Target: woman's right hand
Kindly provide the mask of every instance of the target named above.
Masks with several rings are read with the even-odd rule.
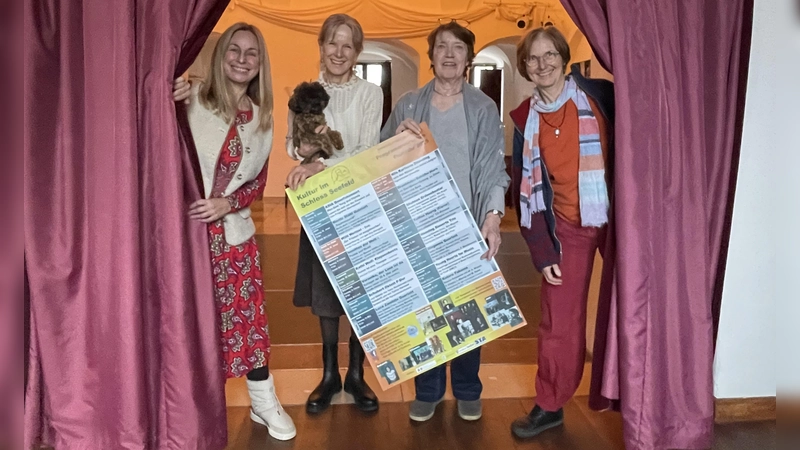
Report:
[[[555,286],[559,286],[563,284],[562,276],[559,265],[555,264],[550,266],[545,267],[543,271],[542,270],[543,277],[547,283]]]
[[[189,99],[191,92],[191,84],[182,77],[179,77],[174,80],[173,85],[173,100],[176,102],[185,101]]]
[[[396,130],[396,135],[406,130],[409,130],[416,135],[421,136],[421,128],[418,123],[416,123],[412,118],[407,118],[400,123]]]

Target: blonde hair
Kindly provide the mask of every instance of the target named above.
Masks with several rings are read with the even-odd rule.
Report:
[[[363,51],[364,34],[361,26],[359,22],[348,14],[332,14],[324,21],[322,26],[318,35],[318,43],[320,47],[327,43],[333,36],[338,27],[342,25],[346,25],[351,29],[354,49],[357,55]]]
[[[227,122],[232,122],[238,107],[237,103],[239,99],[235,98],[232,89],[223,69],[224,58],[234,34],[239,31],[249,31],[255,36],[258,43],[259,63],[259,73],[249,84],[246,90],[246,94],[255,105],[259,106],[259,114],[257,118],[260,131],[268,131],[273,125],[273,97],[269,57],[263,36],[255,26],[241,22],[231,26],[221,35],[214,49],[210,69],[205,81],[200,89],[199,96],[200,102],[207,108],[214,111]]]

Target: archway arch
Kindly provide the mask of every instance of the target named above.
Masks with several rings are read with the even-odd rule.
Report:
[[[364,49],[359,58],[359,62],[378,62],[391,61],[391,85],[392,107],[403,94],[417,88],[418,84],[420,55],[416,50],[400,40],[390,39],[377,40],[371,39],[364,42]]]

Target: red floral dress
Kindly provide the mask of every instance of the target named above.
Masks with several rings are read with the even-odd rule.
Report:
[[[270,354],[270,342],[267,317],[265,311],[263,281],[258,247],[254,236],[238,246],[230,246],[225,239],[222,218],[208,225],[215,291],[215,299],[220,317],[221,342],[223,350],[223,368],[227,378],[239,377],[254,369],[267,365]],[[222,198],[242,159],[243,148],[237,127],[254,119],[251,111],[237,113],[236,119],[232,125],[219,156],[210,198]],[[246,183],[227,197],[233,212],[248,206],[263,193],[266,181],[267,163],[256,178]]]

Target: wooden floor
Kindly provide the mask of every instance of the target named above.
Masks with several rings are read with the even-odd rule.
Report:
[[[601,450],[624,449],[620,416],[612,412],[597,413],[588,409],[586,397],[571,400],[565,408],[565,426],[546,432],[534,439],[523,441],[514,438],[510,432],[510,425],[513,420],[525,414],[532,404],[533,399],[496,399],[483,401],[483,418],[475,422],[466,422],[457,417],[455,401],[447,401],[440,404],[433,419],[424,423],[416,423],[408,419],[408,403],[383,403],[378,412],[371,415],[362,414],[351,405],[335,405],[321,415],[311,417],[306,414],[302,406],[287,407],[287,411],[294,419],[299,433],[294,440],[283,442],[269,438],[265,427],[255,424],[249,418],[247,407],[236,407],[228,409],[229,439],[228,450],[265,449],[385,450],[436,450],[440,449],[477,450],[524,449],[535,450],[567,450],[576,449]],[[714,449],[725,450],[776,449],[776,426],[774,421],[717,425],[715,430],[716,440]]]

